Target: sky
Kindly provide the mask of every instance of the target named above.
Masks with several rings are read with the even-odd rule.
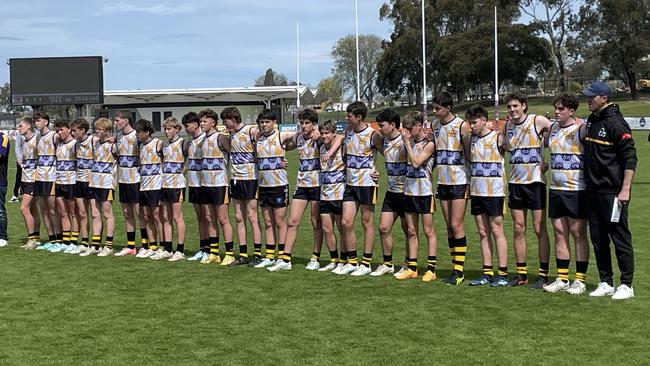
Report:
[[[300,82],[315,87],[321,79],[330,75],[332,64],[330,51],[338,39],[355,32],[353,0],[143,0],[116,1],[76,0],[55,1],[49,0],[2,0],[2,14],[0,21],[0,84],[9,81],[9,67],[5,61],[11,58],[29,57],[82,56],[102,56],[109,60],[104,65],[104,86],[106,90],[188,88],[209,88],[249,86],[269,68],[286,75],[289,80],[296,80],[296,22],[300,21]],[[360,34],[375,34],[383,38],[389,38],[392,27],[391,22],[379,20],[379,10],[384,0],[358,0]]]

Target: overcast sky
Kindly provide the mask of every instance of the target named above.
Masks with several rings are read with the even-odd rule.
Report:
[[[128,89],[227,87],[249,86],[270,67],[285,74],[290,80],[296,80],[296,21],[300,20],[301,82],[314,86],[331,72],[330,50],[338,39],[354,32],[354,0],[158,0],[101,1],[91,0],[67,0],[63,1],[41,0],[2,0],[0,28],[0,84],[9,81],[9,69],[4,60],[15,57],[36,57],[100,55],[110,59],[104,67],[105,88],[109,90]],[[384,0],[359,0],[359,25],[361,34],[375,34],[388,39],[392,27],[390,23],[379,21],[379,9]]]

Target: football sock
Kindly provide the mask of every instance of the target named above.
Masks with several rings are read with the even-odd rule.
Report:
[[[548,262],[546,263],[540,262],[540,266],[538,272],[538,276],[544,280],[546,282],[548,282],[549,267],[549,263]],[[568,269],[568,264],[567,267]]]
[[[483,275],[485,275],[491,278],[492,276],[493,278],[494,273],[492,265],[483,265]]]
[[[527,279],[527,266],[526,262],[519,262],[521,263],[516,263],[516,268],[518,276],[524,279]]]
[[[361,265],[366,267],[370,267],[372,259],[373,253],[368,253],[364,252],[361,263]]]
[[[239,253],[240,257],[247,258],[248,258],[248,251],[247,244],[240,244],[239,247]]]
[[[562,280],[564,282],[568,282],[569,280],[569,266],[570,260],[568,259],[556,259],[557,275],[558,279]]]
[[[266,247],[266,251],[265,256],[266,258],[271,260],[275,259],[275,253],[276,245],[274,244],[268,244],[267,242]]]
[[[234,243],[231,241],[225,243],[225,255],[228,256],[233,256],[234,254]]]
[[[576,272],[575,279],[584,283],[586,279],[586,275],[589,263],[588,261],[576,261]]]
[[[427,270],[431,271],[435,273],[437,264],[437,257],[435,256],[428,256],[427,259]]]
[[[394,266],[393,257],[392,255],[384,255],[383,258],[383,263],[385,266],[392,267]]]

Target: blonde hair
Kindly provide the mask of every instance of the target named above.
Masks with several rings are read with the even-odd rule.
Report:
[[[403,121],[401,122],[402,126],[403,127],[407,129],[413,128],[416,124],[421,123],[423,123],[423,116],[421,112],[417,111],[411,111],[413,112],[408,112],[405,116]]]
[[[104,130],[109,131],[112,129],[112,121],[106,118],[98,118],[94,123],[94,127],[95,129],[100,128]]]
[[[182,128],[181,123],[174,117],[169,117],[164,121],[163,128],[171,127],[176,129],[179,130]]]

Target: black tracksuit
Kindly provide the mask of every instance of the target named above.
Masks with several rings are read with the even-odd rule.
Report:
[[[612,223],[610,219],[614,200],[621,190],[625,170],[635,170],[637,163],[636,151],[629,126],[621,114],[617,105],[609,104],[598,112],[591,113],[587,121],[587,132],[585,140],[585,179],[587,187],[587,216],[599,274],[600,281],[613,285],[613,274],[611,261],[610,238],[613,243],[621,275],[621,283],[631,286],[634,272],[634,258],[631,235],[628,225],[628,205],[623,205],[619,223]]]

